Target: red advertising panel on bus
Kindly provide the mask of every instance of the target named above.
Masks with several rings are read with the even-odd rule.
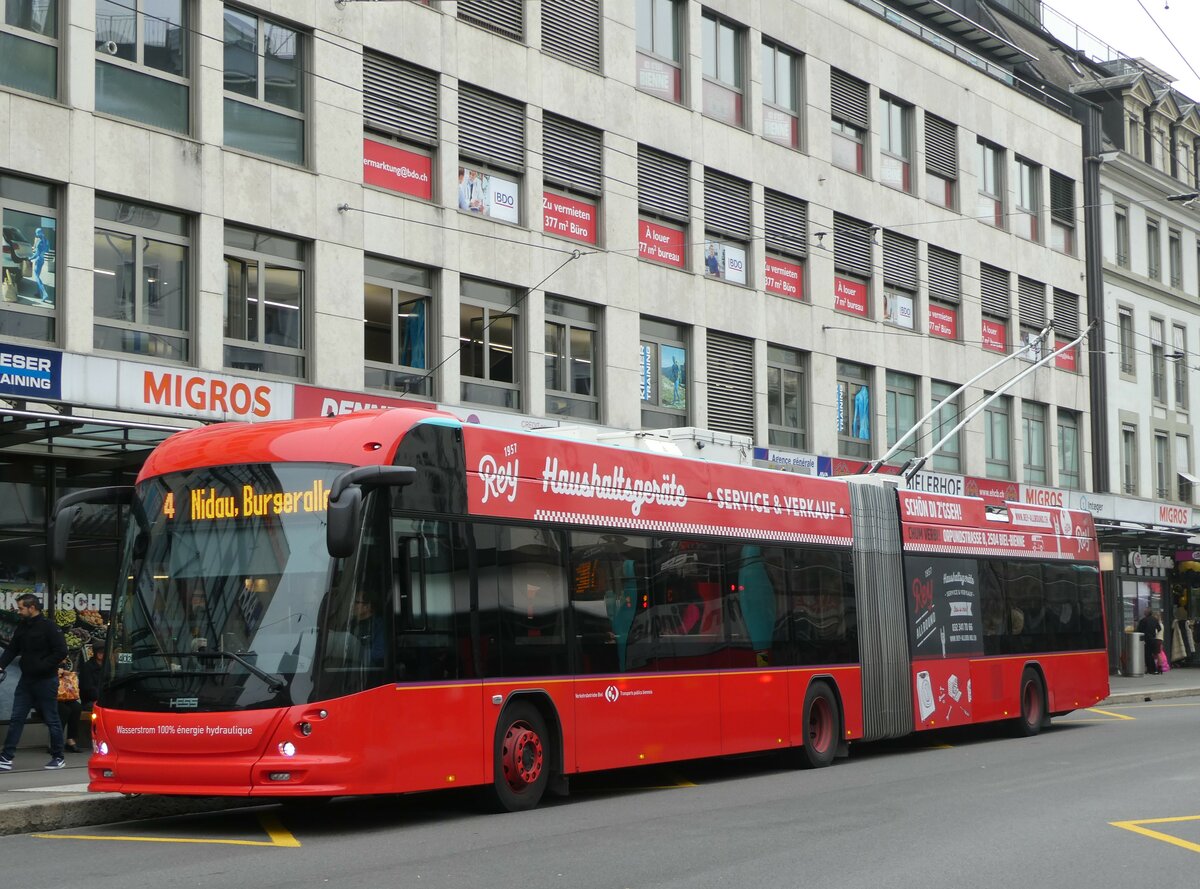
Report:
[[[673,457],[669,458],[632,450],[477,427],[463,427],[468,477],[469,510],[472,514],[518,519],[726,536],[761,536],[769,539],[843,545],[851,543],[850,502],[846,485],[823,479],[798,479],[788,474]]]

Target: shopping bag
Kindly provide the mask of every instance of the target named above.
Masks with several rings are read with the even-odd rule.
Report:
[[[3,301],[10,303],[17,302],[18,296],[17,284],[14,280],[11,272],[5,271],[3,278],[2,291]]]
[[[58,687],[57,700],[62,701],[74,701],[79,700],[80,696],[79,685],[79,678],[77,673],[73,671],[64,669],[59,669],[58,674]]]
[[[1159,669],[1164,673],[1170,671],[1170,666],[1165,651],[1160,649],[1157,655]]]

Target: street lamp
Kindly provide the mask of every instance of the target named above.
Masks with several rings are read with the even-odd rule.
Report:
[[[1182,193],[1167,196],[1166,200],[1172,202],[1180,202],[1185,206],[1189,206],[1200,197],[1200,191],[1194,191],[1190,192]]]

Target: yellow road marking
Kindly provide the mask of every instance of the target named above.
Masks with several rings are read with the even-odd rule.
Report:
[[[1193,843],[1158,831],[1151,830],[1142,826],[1149,824],[1161,824],[1191,821],[1200,821],[1200,816],[1181,816],[1177,817],[1154,819],[1146,819],[1135,821],[1110,822],[1111,826],[1121,828],[1195,852],[1200,853],[1200,844]]]
[[[1096,708],[1087,708],[1087,712],[1095,713],[1121,720],[1134,720],[1137,718],[1132,716],[1113,712]]]
[[[269,841],[221,839],[159,837],[51,834],[32,834],[34,838],[51,839],[66,839],[96,841],[140,842],[159,843],[200,844],[234,845],[264,847],[299,848],[301,844],[273,815],[263,814],[258,816],[259,822],[270,837]]]

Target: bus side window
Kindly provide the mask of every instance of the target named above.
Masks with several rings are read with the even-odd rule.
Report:
[[[469,649],[469,622],[455,605],[455,583],[465,575],[466,567],[456,556],[463,548],[454,546],[452,538],[453,526],[447,522],[393,518],[392,530],[395,543],[394,578],[396,589],[396,645],[397,671],[402,681],[433,681],[458,678],[464,638]]]

